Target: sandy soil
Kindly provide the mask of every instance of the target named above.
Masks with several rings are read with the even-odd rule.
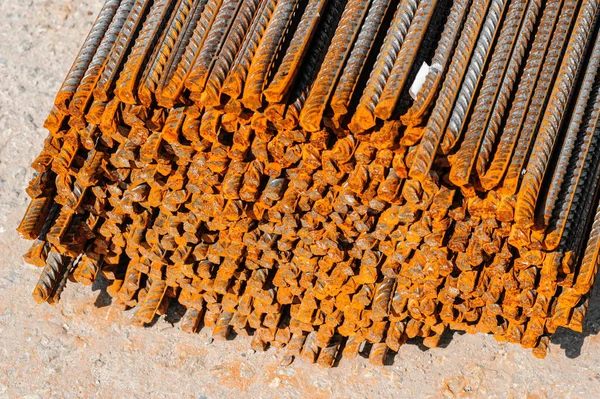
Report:
[[[29,245],[17,237],[15,230],[28,202],[24,190],[33,173],[28,165],[41,148],[45,132],[41,126],[56,92],[103,0],[0,0],[0,367],[0,398],[117,397],[197,398],[248,397],[257,398],[442,397],[597,398],[600,387],[600,290],[596,289],[582,335],[562,329],[553,337],[549,355],[545,360],[538,360],[528,351],[516,346],[497,343],[491,336],[454,334],[445,338],[442,348],[427,350],[416,340],[404,346],[385,368],[371,367],[366,359],[343,360],[334,369],[324,369],[298,361],[287,367],[279,367],[281,352],[273,349],[254,354],[245,338],[213,343],[206,331],[191,335],[181,332],[177,326],[178,312],[173,312],[150,328],[136,328],[129,325],[132,312],[119,313],[112,306],[100,283],[91,289],[69,284],[60,304],[54,307],[36,305],[30,294],[40,270],[24,263],[21,256]]]

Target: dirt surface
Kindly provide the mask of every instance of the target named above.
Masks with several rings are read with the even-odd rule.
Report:
[[[242,337],[226,342],[212,342],[208,330],[192,335],[181,332],[176,324],[180,314],[175,310],[148,329],[129,326],[132,311],[121,313],[112,308],[100,282],[91,288],[69,284],[58,306],[37,305],[30,295],[40,270],[24,263],[21,255],[28,249],[28,243],[19,239],[15,230],[28,202],[24,189],[33,172],[28,166],[40,149],[46,133],[41,126],[57,90],[101,5],[102,0],[0,0],[0,359],[0,398],[143,397],[171,398],[265,398],[436,397],[594,398],[600,391],[600,291],[597,283],[582,334],[561,329],[553,338],[546,360],[535,359],[530,351],[514,345],[497,343],[492,336],[455,334],[444,337],[442,348],[427,350],[416,340],[411,341],[383,368],[371,367],[366,359],[342,360],[335,368],[325,369],[297,361],[286,367],[279,367],[282,351],[271,349],[263,353],[253,353],[247,339]]]

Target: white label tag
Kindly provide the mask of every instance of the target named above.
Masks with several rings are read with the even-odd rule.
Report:
[[[421,66],[416,76],[414,81],[409,90],[409,93],[414,100],[416,100],[417,96],[421,89],[425,81],[425,80],[431,69],[428,64],[424,62]]]

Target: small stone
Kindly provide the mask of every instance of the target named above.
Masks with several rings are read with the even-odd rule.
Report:
[[[279,386],[281,381],[280,379],[276,377],[269,383],[269,387],[275,388]]]

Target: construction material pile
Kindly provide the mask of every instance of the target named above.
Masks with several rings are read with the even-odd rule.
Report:
[[[496,339],[520,344],[543,358],[552,333],[561,326],[580,331],[598,264],[600,217],[598,210],[600,82],[599,0],[107,0],[56,98],[55,106],[45,125],[50,134],[33,166],[38,173],[27,189],[32,200],[18,232],[35,241],[25,260],[44,269],[33,295],[37,301],[56,303],[68,280],[90,284],[102,273],[115,306],[137,307],[133,321],[143,326],[177,301],[187,309],[180,325],[186,331],[210,326],[216,339],[234,333],[252,336],[252,348],[283,347],[289,361],[295,356],[324,365],[364,352],[377,365],[409,338],[422,337],[424,345],[435,348],[446,329],[495,334]]]

